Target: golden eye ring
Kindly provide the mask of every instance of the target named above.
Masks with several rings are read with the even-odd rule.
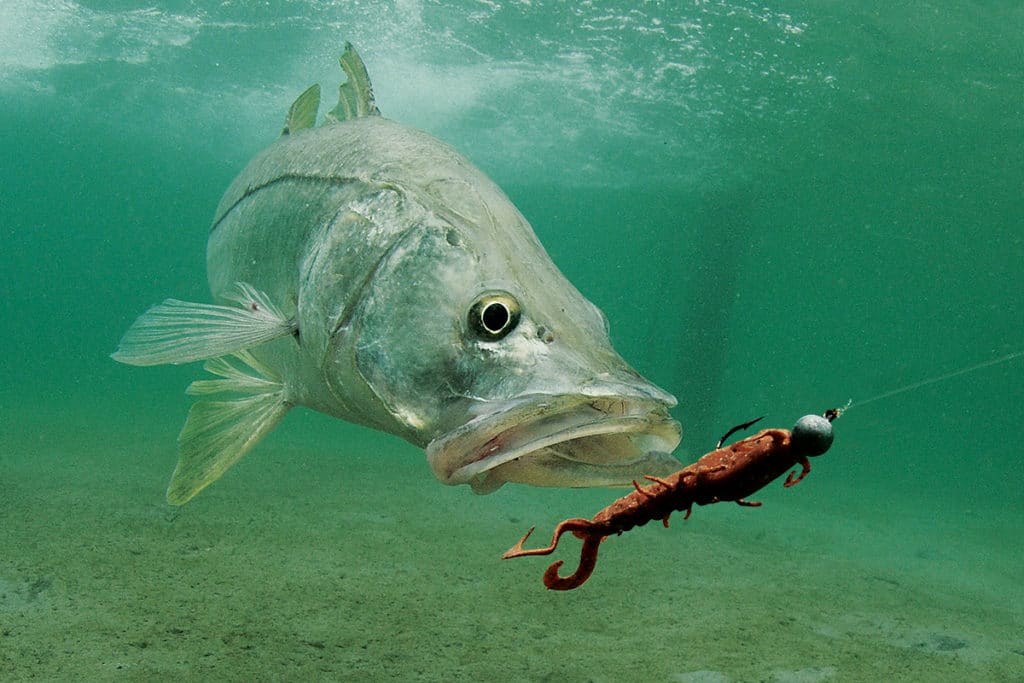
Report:
[[[469,312],[468,319],[469,328],[483,339],[490,341],[502,339],[515,329],[521,317],[521,308],[519,303],[511,294],[501,291],[485,293],[474,303]]]

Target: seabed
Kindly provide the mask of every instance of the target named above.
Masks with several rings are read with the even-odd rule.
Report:
[[[551,558],[498,559],[533,524],[545,536],[562,517],[592,515],[622,492],[606,490],[560,491],[509,487],[487,497],[436,483],[418,450],[394,439],[307,413],[290,421],[220,481],[182,509],[165,505],[162,493],[174,460],[174,410],[153,410],[139,423],[137,409],[114,416],[87,411],[64,415],[60,429],[30,413],[10,416],[2,440],[3,495],[0,504],[0,677],[10,680],[395,680],[724,681],[1021,680],[1024,662],[1019,553],[1020,510],[941,510],[901,497],[862,499],[830,475],[828,458],[842,457],[843,435],[802,484],[789,490],[774,485],[760,495],[761,509],[722,505],[697,508],[688,522],[677,516],[667,531],[656,523],[605,541],[596,573],[585,586],[565,594],[544,590],[540,577]],[[579,543],[568,537],[554,557],[574,563]]]

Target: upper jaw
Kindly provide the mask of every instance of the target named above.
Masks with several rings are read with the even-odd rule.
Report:
[[[508,480],[542,486],[582,486],[628,484],[630,479],[651,471],[624,472],[622,465],[634,460],[641,470],[646,462],[662,463],[679,442],[681,428],[667,413],[668,403],[659,398],[630,396],[538,395],[521,397],[504,403],[430,442],[427,447],[428,460],[437,478],[447,484],[469,484],[482,493],[493,490]],[[524,467],[525,460],[535,459],[536,467]]]

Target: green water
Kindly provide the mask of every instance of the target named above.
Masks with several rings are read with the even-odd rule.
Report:
[[[1024,9],[1017,3],[694,3],[414,2],[157,3],[129,12],[118,3],[5,0],[0,9],[0,264],[4,339],[0,394],[0,678],[15,680],[400,680],[717,681],[1024,680],[1024,463],[1020,439],[1023,357],[861,405],[877,395],[1024,349]],[[762,491],[763,508],[711,505],[665,530],[653,524],[607,541],[593,579],[568,595],[543,590],[544,558],[498,559],[531,524],[545,534],[562,518],[593,515],[620,492],[506,488],[486,497],[436,483],[419,450],[390,437],[298,410],[223,479],[181,510],[162,502],[196,366],[143,369],[117,365],[107,357],[134,316],[167,296],[207,301],[204,253],[208,224],[221,193],[249,158],[278,135],[289,103],[311,82],[336,83],[338,51],[346,38],[361,49],[385,115],[450,141],[495,179],[527,216],[560,269],[608,315],[616,348],[642,373],[680,398],[684,462],[707,451],[724,428],[758,415],[783,428],[800,415],[855,401],[836,427],[836,444],[798,488]],[[560,557],[571,563],[578,546],[568,538]]]

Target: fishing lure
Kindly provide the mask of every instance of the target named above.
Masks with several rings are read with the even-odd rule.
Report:
[[[720,440],[715,449],[692,464],[665,478],[645,476],[653,484],[643,487],[634,479],[634,491],[618,499],[590,519],[576,518],[564,520],[555,529],[549,547],[524,549],[523,545],[533,532],[533,527],[513,547],[503,554],[502,559],[551,554],[556,548],[562,535],[568,532],[583,540],[579,565],[573,573],[563,577],[558,574],[563,561],[555,561],[544,573],[543,583],[550,590],[569,590],[579,587],[591,576],[596,565],[600,543],[611,535],[617,535],[653,520],[661,520],[666,529],[673,511],[685,511],[684,519],[688,519],[694,506],[730,501],[755,508],[762,503],[746,499],[795,466],[801,466],[800,474],[791,470],[784,483],[787,488],[801,482],[811,469],[808,458],[826,453],[833,441],[832,422],[842,414],[846,407],[827,410],[823,415],[807,415],[798,420],[792,430],[765,429],[752,436],[723,447],[725,440],[735,432],[750,427],[762,417],[732,428]]]

